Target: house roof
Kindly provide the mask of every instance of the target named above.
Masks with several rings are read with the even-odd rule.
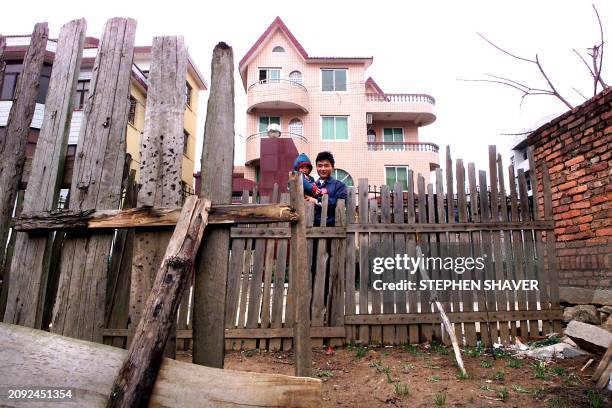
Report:
[[[203,75],[193,61],[189,53],[187,53],[188,61],[188,67],[198,83],[198,86],[203,90],[208,90],[208,85]],[[146,55],[151,53],[152,46],[134,46],[134,54],[144,54]]]
[[[330,62],[365,63],[367,68],[372,62],[374,57],[341,57],[337,56],[325,57],[315,57],[309,56],[307,52],[278,15],[246,53],[239,63],[239,70],[245,89],[247,88],[246,75],[248,64],[268,37],[273,34],[276,30],[280,30],[288,39],[295,48],[301,57],[307,62]]]
[[[384,94],[383,90],[380,87],[374,80],[372,77],[368,77],[365,84],[367,87],[368,85],[373,87],[379,94]]]

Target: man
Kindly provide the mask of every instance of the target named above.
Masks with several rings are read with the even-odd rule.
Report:
[[[332,173],[334,169],[335,163],[333,155],[328,151],[323,151],[318,154],[315,161],[317,171],[319,178],[316,183],[317,188],[324,194],[328,196],[327,226],[335,226],[335,212],[337,199],[347,199],[347,189],[344,183],[332,177]],[[321,219],[321,203],[322,195],[316,198],[310,197],[306,197],[307,200],[315,204],[315,214],[314,225],[319,227]]]

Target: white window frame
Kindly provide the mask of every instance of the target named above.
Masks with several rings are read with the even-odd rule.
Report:
[[[264,70],[268,71],[273,70],[278,70],[279,72],[279,80],[282,79],[283,71],[282,73],[282,68],[276,67],[259,67],[257,73],[257,82],[262,83],[271,83],[269,82],[268,82],[270,78],[266,78],[265,82],[261,82],[265,80],[259,80],[260,71]]]
[[[297,134],[299,133],[292,132],[292,122],[296,121],[296,120],[300,122],[300,131],[302,131],[298,134],[301,136],[304,136],[304,123],[302,120],[302,119],[296,117],[289,120],[288,127],[288,132]]]
[[[384,165],[383,170],[383,176],[385,181],[385,185],[387,185],[386,172],[387,168],[395,168],[396,180],[397,183],[397,169],[400,168],[404,168],[406,169],[407,181],[406,190],[402,190],[404,191],[408,191],[408,185],[409,187],[408,179],[410,167],[407,165]],[[394,190],[394,186],[388,186],[390,190]]]
[[[382,150],[389,151],[404,151],[406,150],[406,146],[402,145],[392,146],[394,145],[388,146],[383,144],[384,149]],[[383,134],[382,136],[383,140],[382,140],[384,144],[385,140],[384,141],[385,134],[385,130],[387,129],[391,129],[393,133],[394,129],[401,129],[402,142],[406,142],[405,132],[403,127],[386,127],[384,128],[383,129]]]
[[[349,69],[347,68],[321,68],[321,72],[320,81],[321,92],[349,92],[349,72],[348,74]],[[323,90],[323,71],[331,71],[329,70],[334,71],[341,70],[346,71],[346,90],[342,91],[339,91],[335,89],[335,73],[333,76],[333,84],[334,90],[328,91]]]
[[[290,72],[288,78],[292,85],[299,85],[303,86],[303,81],[304,77],[302,72],[298,70],[294,70]],[[291,75],[295,73],[297,73],[300,75],[299,80],[299,81],[295,79],[291,78]]]
[[[320,126],[320,140],[324,142],[349,142],[350,140],[350,115],[321,115]],[[324,139],[323,136],[323,130],[322,132],[323,124],[323,118],[330,118],[328,117],[336,118],[340,117],[342,118],[346,118],[347,120],[347,139]],[[335,136],[336,129],[335,126],[335,118],[334,120],[334,138]]]

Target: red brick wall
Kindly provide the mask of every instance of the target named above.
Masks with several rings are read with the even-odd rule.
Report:
[[[539,184],[541,191],[541,163],[545,160],[550,173],[556,244],[559,263],[560,286],[573,286],[606,289],[612,288],[612,166],[610,166],[612,145],[612,90],[608,89],[535,131],[528,139],[529,146],[533,146]],[[540,205],[543,212],[542,196],[539,192]]]

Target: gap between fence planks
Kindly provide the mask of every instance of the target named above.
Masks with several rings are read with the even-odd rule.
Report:
[[[175,320],[182,294],[188,284],[192,269],[207,223],[210,201],[192,196],[186,200],[180,218],[169,242],[162,262],[143,309],[143,313],[128,351],[128,356],[115,380],[109,399],[107,407],[147,406],[163,355],[163,351]]]
[[[85,19],[70,21],[61,28],[46,100],[44,116],[31,166],[31,177],[25,192],[23,207],[24,212],[52,210],[57,206],[64,162],[67,150],[68,133],[72,115],[72,100],[78,78],[86,27]],[[37,328],[42,327],[43,308],[48,301],[45,297],[47,286],[53,236],[47,233],[35,236],[15,231],[15,244],[10,267],[6,266],[11,276],[7,299],[7,306],[4,317],[5,322]],[[60,239],[57,233],[54,239]]]

